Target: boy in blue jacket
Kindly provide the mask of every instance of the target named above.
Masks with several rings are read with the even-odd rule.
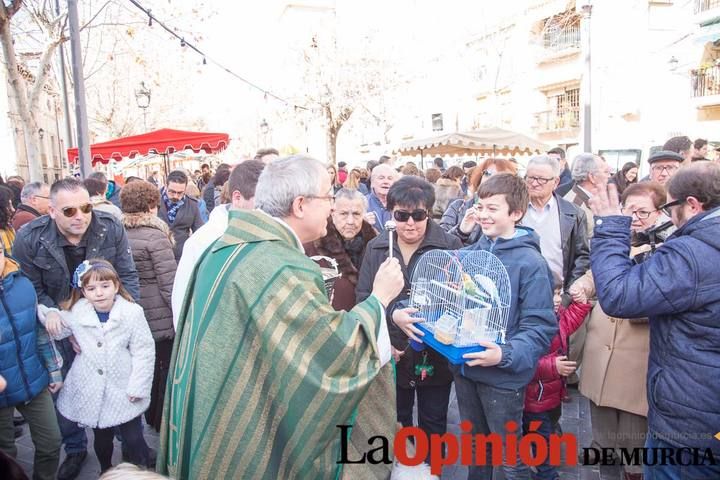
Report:
[[[511,299],[505,345],[482,341],[485,351],[465,355],[466,363],[460,366],[452,365],[461,419],[470,421],[473,426],[472,435],[498,433],[505,439],[507,421],[514,421],[519,429],[514,433],[519,438],[522,434],[522,425],[525,388],[532,378],[539,360],[548,350],[551,340],[558,331],[557,319],[554,312],[552,279],[550,270],[540,251],[539,238],[534,230],[516,225],[524,215],[529,204],[529,196],[524,180],[512,174],[494,175],[482,183],[478,191],[479,202],[465,220],[470,225],[464,225],[463,230],[470,231],[476,222],[482,227],[483,236],[466,250],[486,250],[497,256],[507,270],[511,287]],[[411,324],[417,321],[406,315],[396,315],[393,319],[413,340],[420,340],[420,331]],[[528,468],[518,462],[517,466],[503,465],[506,480],[528,479]],[[492,479],[494,468],[490,465],[474,465],[469,467],[468,479]],[[493,459],[489,443],[486,454],[487,464]],[[473,451],[473,460],[478,457]]]
[[[30,424],[31,437],[35,447],[33,479],[54,479],[59,461],[61,437],[51,395],[62,387],[61,358],[50,340],[46,331],[36,320],[37,297],[31,282],[20,271],[18,265],[14,260],[5,257],[3,249],[0,245],[0,375],[7,380],[7,387],[0,392],[0,450],[12,457],[16,456],[13,422],[13,412],[16,407]]]

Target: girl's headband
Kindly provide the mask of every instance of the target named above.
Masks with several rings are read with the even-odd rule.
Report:
[[[74,273],[72,282],[72,286],[79,289],[83,287],[82,281],[82,277],[87,273],[92,270],[92,266],[88,260],[86,260],[79,264]]]

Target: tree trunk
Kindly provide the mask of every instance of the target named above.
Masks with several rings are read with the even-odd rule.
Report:
[[[39,138],[37,122],[34,112],[30,109],[25,81],[20,75],[10,29],[10,19],[0,22],[0,44],[2,44],[3,55],[5,60],[9,84],[14,96],[23,131],[29,170],[29,182],[43,181],[43,175],[39,152]]]
[[[337,138],[337,131],[333,125],[327,127],[326,134],[327,166],[333,165],[337,169],[336,160]]]

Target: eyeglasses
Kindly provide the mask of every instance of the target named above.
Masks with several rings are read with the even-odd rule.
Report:
[[[656,165],[651,167],[652,171],[656,173],[661,173],[665,171],[669,174],[673,173],[679,169],[679,166],[673,165]]]
[[[51,198],[48,196],[36,195],[32,195],[37,198],[47,199]]]
[[[672,201],[662,205],[657,209],[659,210],[666,214],[667,216],[671,216],[671,208],[678,206],[686,202],[686,199],[679,199]]]
[[[61,211],[65,217],[71,218],[75,216],[79,209],[83,214],[87,214],[91,213],[93,209],[93,205],[89,202],[78,207],[65,207],[61,209]]]
[[[649,218],[651,214],[657,212],[658,210],[651,211],[639,210],[631,211],[623,207],[620,212],[624,215],[632,217],[633,215],[642,220]]]
[[[526,176],[525,179],[528,184],[531,184],[535,182],[540,185],[542,186],[555,179],[555,177],[546,178],[542,177],[532,176]]]
[[[482,173],[484,178],[485,177],[489,177],[493,175],[493,172],[488,170],[485,170]]]
[[[396,221],[401,222],[407,222],[411,218],[416,222],[422,221],[428,218],[428,214],[427,210],[420,209],[410,212],[401,210],[397,210],[393,212],[393,216]]]
[[[327,195],[323,196],[313,195],[308,195],[304,197],[310,199],[314,199],[329,200],[332,204],[335,200],[335,195]]]

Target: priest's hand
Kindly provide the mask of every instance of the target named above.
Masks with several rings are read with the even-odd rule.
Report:
[[[374,280],[372,293],[378,298],[385,308],[400,294],[404,286],[404,277],[399,262],[396,258],[387,258],[380,266],[377,272]]]

